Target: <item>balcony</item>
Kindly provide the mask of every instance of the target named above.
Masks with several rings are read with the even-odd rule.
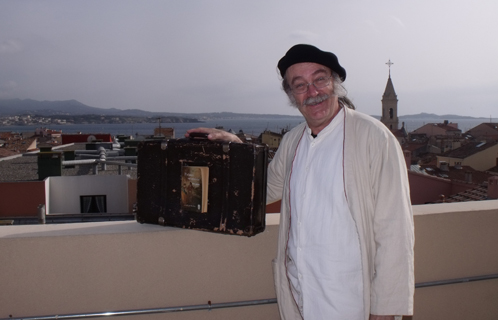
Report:
[[[118,319],[278,319],[270,260],[275,256],[278,227],[278,214],[268,214],[266,232],[250,238],[140,224],[133,221],[42,225],[0,226],[0,254],[2,261],[0,268],[0,318],[5,319],[42,316],[89,315],[102,315],[106,312],[123,312]],[[498,278],[485,280],[432,286],[420,285],[445,284],[438,281],[475,277],[498,274],[498,200],[414,206],[416,241],[415,254],[416,290],[414,319],[498,319]]]

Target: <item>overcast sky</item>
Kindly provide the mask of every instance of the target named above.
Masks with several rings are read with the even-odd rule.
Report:
[[[400,0],[286,1],[267,0],[185,1],[67,0],[51,1],[0,0],[0,99],[77,100],[92,107],[172,112],[212,112],[227,111],[245,113],[298,114],[297,110],[290,106],[280,87],[280,79],[276,67],[278,61],[293,44],[307,43],[335,53],[347,71],[346,87],[358,110],[373,115],[381,115],[381,99],[388,77],[387,60],[392,60],[391,76],[398,98],[398,115],[408,115],[422,112],[498,118],[498,0],[429,0],[407,1]]]

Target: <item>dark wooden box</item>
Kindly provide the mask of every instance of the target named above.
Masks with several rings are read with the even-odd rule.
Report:
[[[266,188],[268,147],[264,145],[225,142],[190,138],[188,139],[178,139],[147,141],[141,142],[138,147],[137,216],[138,222],[246,236],[252,236],[263,231],[265,227]]]

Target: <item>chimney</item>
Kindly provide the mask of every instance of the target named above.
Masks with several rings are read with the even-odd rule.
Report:
[[[407,169],[410,170],[411,164],[411,151],[407,150],[405,150],[403,151],[406,165]]]
[[[465,174],[465,182],[470,183],[472,183],[472,172],[468,171],[466,171]]]
[[[494,176],[489,178],[488,179],[488,186],[487,195],[488,199],[498,199],[498,176]]]
[[[445,161],[441,161],[440,164],[439,169],[444,172],[448,172],[449,170],[449,166],[447,162]]]

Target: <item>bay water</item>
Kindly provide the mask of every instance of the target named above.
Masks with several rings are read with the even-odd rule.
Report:
[[[267,130],[280,133],[283,129],[291,129],[304,121],[302,117],[284,117],[282,118],[263,118],[225,119],[207,120],[200,123],[162,123],[160,127],[167,128],[175,128],[175,138],[182,138],[188,129],[199,127],[222,127],[226,130],[232,130],[237,133],[241,130],[247,134],[258,136],[264,131]],[[62,133],[88,133],[86,134],[108,133],[115,136],[119,134],[133,136],[138,135],[152,135],[158,123],[132,123],[128,124],[72,124],[60,125],[52,124],[42,126],[50,129],[57,130],[62,130]],[[463,119],[446,119],[450,122],[458,124],[458,128],[464,132],[484,122],[489,122],[489,119],[479,118],[467,118]],[[441,120],[427,119],[408,119],[404,120],[401,116],[399,126],[401,127],[403,120],[405,125],[405,129],[410,132],[428,123],[441,123]],[[28,125],[24,126],[0,126],[0,132],[19,132],[32,133],[43,125]]]

